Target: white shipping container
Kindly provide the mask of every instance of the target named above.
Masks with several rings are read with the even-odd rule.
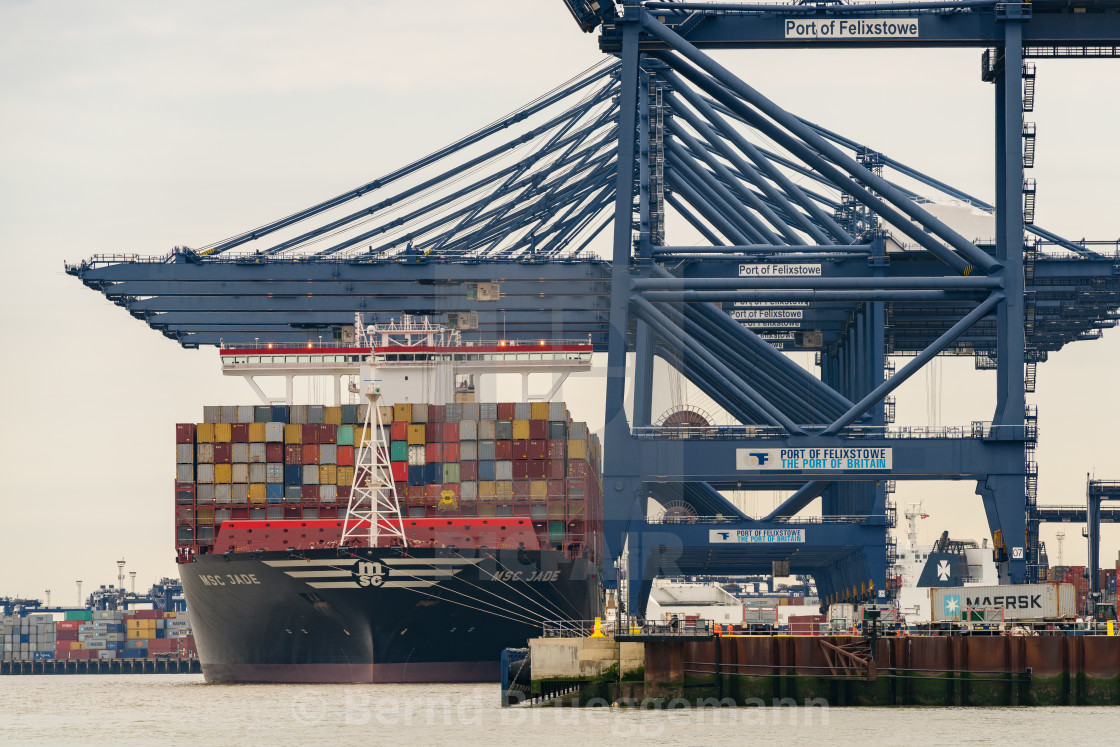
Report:
[[[284,423],[278,422],[268,422],[266,425],[266,442],[275,443],[283,443]]]
[[[248,460],[246,460],[252,464],[257,463],[266,463],[266,444],[257,442],[248,444]]]
[[[1071,619],[1077,617],[1075,588],[1072,584],[1060,583],[1043,583],[1037,584],[950,587],[934,588],[930,590],[932,621],[961,620],[961,615],[970,608],[1003,608],[1005,620],[1014,621]]]
[[[187,443],[185,444],[176,444],[176,458],[177,464],[194,464],[194,444]]]
[[[207,463],[200,463],[198,466],[198,472],[197,479],[198,483],[209,484],[213,484],[215,475],[214,465]]]
[[[410,466],[422,466],[426,464],[426,447],[422,445],[410,445],[408,448],[408,462]]]

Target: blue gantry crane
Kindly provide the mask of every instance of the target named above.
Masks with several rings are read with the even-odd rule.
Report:
[[[184,347],[265,339],[286,342],[340,335],[358,310],[374,323],[405,312],[441,317],[469,338],[544,339],[587,335],[606,356],[604,504],[607,548],[625,563],[627,608],[640,612],[654,576],[790,573],[813,576],[825,603],[889,597],[894,487],[898,480],[972,480],[985,509],[1003,579],[1034,581],[1039,567],[1036,444],[1037,412],[1026,404],[1037,364],[1067,343],[1097,337],[1116,321],[1120,295],[1114,243],[1072,242],[1034,224],[1034,128],[1023,118],[1034,106],[1035,59],[1120,56],[1120,2],[1110,1],[1012,3],[987,1],[796,5],[569,0],[568,6],[584,32],[597,32],[606,60],[519,110],[418,161],[309,208],[205,247],[177,248],[165,256],[95,256],[66,270]],[[981,48],[981,78],[995,85],[996,200],[989,204],[888,156],[784,110],[712,57],[717,49],[917,47]],[[997,374],[996,411],[964,428],[892,428],[892,392],[937,355],[968,355]],[[729,414],[735,425],[653,417],[654,359],[665,360]],[[961,234],[937,207],[949,199],[986,213],[995,221],[994,241]],[[792,495],[767,515],[749,517],[724,495],[731,490],[788,490]],[[820,375],[808,372],[781,353],[793,349],[815,351]],[[664,516],[648,512],[649,499],[686,508]],[[673,242],[671,232],[703,238]],[[595,254],[599,235],[610,250]],[[897,371],[891,357],[910,357]],[[805,512],[819,498],[820,516]]]

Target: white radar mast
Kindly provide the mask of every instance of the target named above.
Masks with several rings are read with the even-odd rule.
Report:
[[[402,546],[407,546],[399,501],[391,471],[389,446],[384,429],[379,407],[381,389],[376,376],[376,369],[370,356],[361,364],[359,385],[367,401],[367,412],[359,445],[355,457],[354,479],[344,521],[341,544],[348,545],[359,539],[367,540],[369,548],[377,548],[383,537],[391,542],[396,537]],[[359,317],[355,326],[361,336],[363,328]]]

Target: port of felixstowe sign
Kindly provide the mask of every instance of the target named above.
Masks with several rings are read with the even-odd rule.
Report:
[[[736,450],[736,469],[743,471],[811,471],[816,470],[839,471],[875,471],[892,469],[893,456],[891,448],[811,448],[789,449],[758,449],[742,448]]]
[[[788,18],[783,21],[785,39],[804,39],[837,40],[919,38],[919,23],[917,18],[879,18],[811,19],[794,19]]]
[[[709,543],[747,543],[751,544],[762,543],[805,543],[804,529],[741,529],[737,530],[709,530]]]

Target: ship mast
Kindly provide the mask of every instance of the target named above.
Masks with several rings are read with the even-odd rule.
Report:
[[[384,429],[379,407],[381,389],[375,375],[376,371],[371,355],[361,366],[360,385],[368,405],[362,436],[355,457],[354,479],[344,521],[341,544],[348,545],[359,539],[365,539],[371,548],[377,548],[383,536],[391,542],[396,538],[402,546],[407,546],[399,501],[391,471],[389,446]]]

